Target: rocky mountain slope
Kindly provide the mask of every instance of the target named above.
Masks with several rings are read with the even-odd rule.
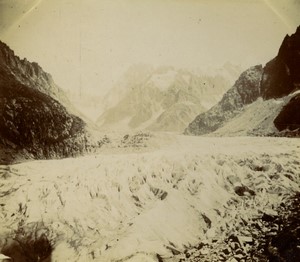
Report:
[[[190,123],[188,128],[185,132],[189,134],[201,135],[208,133],[213,132],[222,126],[225,122],[239,114],[244,106],[251,103],[256,100],[259,96],[259,86],[263,70],[261,65],[257,65],[259,66],[252,67],[247,70],[243,72],[232,88],[226,92],[220,102],[209,110],[203,113],[196,117],[194,121]],[[249,87],[246,90],[245,86]]]
[[[111,90],[105,98],[103,104],[106,104],[101,115],[97,121],[98,125],[103,129],[111,130],[112,129],[144,129],[156,131],[173,131],[182,132],[188,123],[200,112],[205,111],[218,101],[231,84],[228,75],[236,75],[238,70],[237,68],[227,65],[226,70],[227,75],[218,74],[213,76],[205,75],[196,75],[190,72],[183,70],[176,70],[171,67],[163,67],[154,69],[149,66],[143,66],[140,65],[131,67],[116,87]]]
[[[299,110],[300,112],[299,96],[296,91],[300,89],[300,27],[298,27],[296,33],[290,36],[286,36],[279,50],[278,55],[263,68],[260,66],[253,67],[242,74],[233,87],[226,93],[218,104],[209,110],[197,116],[189,125],[185,132],[187,134],[202,135],[214,132],[214,135],[256,135],[279,134],[279,131],[288,130],[284,134],[297,131],[300,127]]]
[[[41,158],[64,157],[78,154],[90,146],[88,142],[88,135],[85,122],[80,118],[70,113],[62,103],[66,105],[69,103],[63,92],[53,81],[51,76],[43,71],[38,64],[28,62],[26,59],[20,60],[8,46],[0,41],[0,142],[1,146],[0,153],[0,161],[5,163],[16,160],[20,157],[23,158]]]

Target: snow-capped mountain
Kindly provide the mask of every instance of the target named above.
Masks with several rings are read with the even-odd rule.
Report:
[[[144,129],[156,131],[173,131],[182,132],[188,123],[198,114],[208,109],[218,101],[222,95],[230,86],[230,78],[226,77],[221,74],[211,75],[197,75],[186,70],[178,70],[171,67],[167,67],[153,68],[149,66],[145,66],[137,65],[130,68],[123,78],[119,81],[118,85],[109,92],[103,101],[104,107],[102,115],[98,118],[97,123],[102,129],[110,130],[121,129]],[[235,70],[227,70],[227,75],[238,74]]]
[[[300,27],[298,27],[296,33],[290,36],[286,36],[279,50],[278,55],[263,68],[259,65],[244,71],[231,89],[226,92],[220,102],[209,110],[197,116],[189,125],[185,132],[187,134],[201,135],[211,133],[215,135],[283,135],[300,128],[300,107],[298,90],[300,89]],[[288,131],[283,133],[278,132],[283,130]]]
[[[0,161],[5,163],[16,160],[20,157],[23,158],[41,158],[64,157],[78,154],[86,150],[88,146],[88,135],[86,129],[86,123],[79,117],[72,113],[76,111],[70,103],[63,92],[54,82],[50,74],[44,72],[40,66],[36,63],[30,63],[25,59],[21,60],[6,44],[0,42],[0,142],[1,146],[0,153]]]

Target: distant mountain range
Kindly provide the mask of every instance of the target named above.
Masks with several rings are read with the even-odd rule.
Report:
[[[300,123],[300,96],[299,92],[300,86],[300,25],[292,36],[286,36],[280,48],[277,56],[263,67],[260,65],[255,66],[243,72],[236,82],[233,87],[226,92],[220,102],[209,110],[198,115],[189,125],[185,130],[185,134],[202,135],[208,134],[221,135],[299,135]]]
[[[79,154],[90,148],[89,139],[89,135],[86,129],[86,123],[79,117],[74,114],[76,112],[75,108],[71,105],[63,91],[55,84],[50,74],[44,72],[40,66],[36,63],[31,63],[24,59],[20,59],[7,45],[0,41],[0,163],[8,163],[12,161],[18,161],[18,158],[42,158],[65,157]]]
[[[213,75],[205,74],[201,75],[197,75],[186,70],[178,70],[171,67],[166,67],[152,68],[151,66],[139,65],[131,67],[117,85],[105,97],[102,104],[104,105],[103,112],[97,121],[98,126],[104,130],[117,130],[144,129],[155,131],[169,131],[182,132],[189,122],[193,120],[196,115],[207,110],[217,102],[231,85],[231,81],[240,73],[240,68],[227,63],[224,68]]]

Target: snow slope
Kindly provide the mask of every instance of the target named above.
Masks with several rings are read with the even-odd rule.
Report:
[[[247,105],[234,117],[217,130],[208,136],[235,136],[260,135],[265,136],[265,135],[278,133],[278,131],[274,124],[274,120],[278,115],[281,111],[284,106],[289,103],[289,101],[299,93],[299,90],[285,97],[276,99],[263,100],[262,98],[259,98],[254,102],[249,105]]]
[[[233,228],[234,223],[241,217],[248,219],[278,205],[281,199],[299,189],[299,177],[300,165],[297,155],[300,149],[300,139],[247,137],[225,138],[180,136],[163,133],[150,136],[143,151],[132,146],[109,148],[97,155],[60,160],[35,161],[8,166],[0,166],[1,181],[0,186],[0,251],[17,232],[30,230],[33,224],[42,223],[47,228],[46,233],[54,247],[50,261],[160,261],[178,261],[177,255],[188,247],[204,241],[222,240]],[[235,188],[240,185],[248,186],[256,193],[255,197],[239,196],[235,193]],[[253,202],[253,207],[238,211],[229,203],[234,200],[241,204],[246,199]],[[279,175],[275,179],[271,177],[275,174]]]
[[[279,113],[285,103],[283,100],[264,100],[260,98],[249,105],[245,106],[241,112],[227,123],[212,134],[210,135],[215,136],[236,136],[240,135],[244,136],[251,135],[263,135],[272,133],[277,132],[273,122],[276,117]]]

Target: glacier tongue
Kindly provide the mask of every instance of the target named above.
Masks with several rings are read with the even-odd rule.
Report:
[[[20,228],[30,230],[34,224],[43,223],[43,229],[53,244],[52,261],[130,261],[157,261],[159,256],[165,259],[174,257],[188,247],[196,244],[200,241],[205,242],[224,238],[230,229],[226,228],[240,217],[247,219],[256,216],[266,208],[271,208],[279,204],[281,199],[292,192],[299,189],[299,178],[295,174],[299,173],[300,168],[296,153],[300,146],[300,140],[281,138],[252,138],[248,137],[230,138],[196,137],[162,134],[155,135],[149,143],[160,145],[159,149],[150,146],[148,151],[138,152],[131,149],[106,151],[97,155],[60,160],[35,161],[9,166],[1,166],[0,203],[0,251],[7,243],[7,239],[12,239]],[[246,198],[254,203],[251,208],[237,209],[230,205],[231,201],[241,201]],[[255,192],[255,196],[238,196],[236,189],[239,185],[247,187]],[[287,173],[294,174],[294,181],[285,177]],[[271,179],[274,174],[280,175],[277,181]],[[280,194],[276,194],[275,187],[280,187]]]

